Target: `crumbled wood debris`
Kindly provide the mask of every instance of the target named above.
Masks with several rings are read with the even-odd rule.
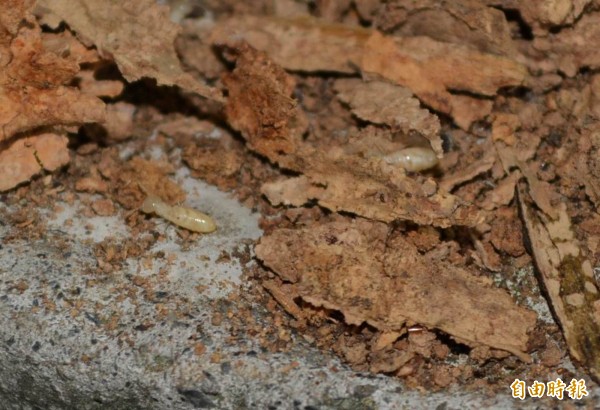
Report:
[[[224,83],[228,90],[229,98],[225,109],[228,119],[232,126],[241,131],[248,141],[250,148],[272,159],[277,163],[278,156],[295,152],[306,126],[306,122],[291,95],[295,85],[293,78],[280,67],[269,60],[266,55],[251,48],[246,44],[241,44],[234,49],[236,56],[236,69],[224,78]]]
[[[427,37],[387,37],[378,32],[355,27],[331,24],[308,18],[299,18],[290,20],[245,16],[234,17],[219,24],[213,32],[213,41],[225,44],[243,39],[256,48],[267,52],[273,60],[287,69],[307,71],[337,71],[343,73],[354,73],[357,68],[367,75],[376,75],[409,89],[425,103],[435,109],[452,116],[459,126],[468,129],[472,122],[484,118],[491,110],[491,102],[462,95],[451,94],[448,90],[454,90],[486,96],[492,95],[501,87],[522,85],[527,75],[526,68],[518,62],[505,57],[476,51],[462,45],[439,42]]]
[[[354,114],[364,120],[378,124],[384,124],[393,128],[401,130],[404,134],[409,134],[411,130],[427,138],[433,150],[440,158],[443,154],[442,141],[439,134],[440,130],[439,119],[428,111],[420,108],[419,102],[408,89],[381,81],[363,82],[358,79],[343,79],[337,80],[334,87],[338,93],[339,98],[350,105]]]
[[[67,144],[68,140],[66,136],[49,133],[41,133],[34,136],[21,138],[15,141],[6,148],[0,152],[0,175],[2,175],[0,182],[0,191],[5,191],[23,182],[28,180],[42,170],[53,171],[68,163],[69,159],[69,153],[67,149]]]
[[[262,238],[256,249],[257,257],[273,270],[285,281],[293,285],[288,291],[292,299],[299,297],[314,306],[342,311],[346,323],[358,326],[367,323],[382,332],[406,333],[406,328],[415,323],[444,331],[463,343],[474,347],[482,344],[507,351],[529,360],[526,353],[528,334],[535,326],[536,315],[527,309],[515,306],[510,296],[503,291],[492,287],[490,281],[448,264],[438,255],[420,255],[417,249],[396,232],[390,233],[387,225],[359,220],[352,221],[340,219],[340,221],[295,230],[283,229],[274,231]]]
[[[149,222],[135,212],[148,190],[170,203],[183,202],[186,193],[172,181],[173,163],[182,159],[194,175],[236,194],[245,205],[262,213],[265,234],[255,252],[264,265],[249,271],[259,300],[272,315],[266,328],[242,307],[243,319],[233,314],[235,299],[215,308],[214,321],[260,340],[267,351],[286,350],[291,346],[290,326],[320,347],[332,350],[357,369],[403,377],[409,387],[437,390],[459,383],[479,388],[486,384],[505,389],[509,377],[545,377],[555,371],[567,373],[560,362],[567,353],[598,381],[600,365],[598,290],[600,262],[599,161],[600,80],[598,55],[600,14],[590,1],[503,2],[368,1],[271,2],[204,1],[202,23],[180,2],[172,12],[150,0],[106,4],[103,0],[15,2],[0,7],[0,104],[0,175],[0,191],[8,190],[42,172],[53,171],[70,162],[67,173],[35,180],[6,194],[7,204],[29,203],[6,218],[16,228],[11,237],[39,238],[41,221],[33,205],[50,207],[58,195],[67,202],[82,201],[85,215],[122,215],[140,243],[97,245],[98,275],[116,273],[125,257],[134,255],[152,263],[146,252],[157,237],[141,235]],[[385,159],[409,147],[431,148],[439,163],[415,173]],[[560,327],[540,322],[524,304],[531,298],[542,298],[530,269],[532,257]],[[153,298],[157,278],[135,277],[131,284],[146,298]],[[138,150],[124,159],[117,154],[120,141],[151,134],[155,140],[136,139]],[[140,154],[148,144],[161,144],[168,157],[157,160]],[[99,323],[115,332],[124,319],[105,310]],[[126,84],[147,77],[180,90],[155,87],[148,81]],[[201,342],[189,341],[196,354],[207,356]],[[157,319],[173,310],[158,302]],[[469,355],[467,364],[452,363],[461,352]],[[69,132],[74,150],[66,148]],[[139,323],[140,332],[154,324]]]
[[[37,12],[53,27],[63,20],[73,29],[85,44],[94,44],[102,54],[109,54],[117,64],[122,74],[129,82],[145,77],[155,78],[160,85],[177,85],[211,99],[223,100],[219,91],[199,82],[181,68],[174,46],[175,38],[180,30],[180,26],[170,21],[167,7],[159,5],[151,0],[139,0],[108,4],[101,0],[59,1],[39,0]],[[95,10],[91,14],[88,10]]]
[[[295,199],[293,203],[315,199],[323,206],[334,211],[344,210],[366,217],[390,223],[398,218],[411,220],[420,224],[446,227],[455,224],[474,226],[482,221],[477,211],[459,199],[438,188],[433,179],[407,177],[406,173],[402,168],[389,164],[380,156],[371,157],[364,152],[356,152],[352,145],[360,145],[360,139],[368,145],[373,145],[373,135],[361,136],[355,144],[350,141],[346,147],[342,146],[337,149],[326,149],[331,144],[326,141],[318,141],[313,144],[302,142],[300,133],[305,127],[295,128],[286,133],[287,139],[280,136],[280,130],[285,130],[290,122],[295,125],[302,121],[298,120],[295,107],[292,112],[282,106],[280,99],[267,99],[263,93],[255,94],[248,87],[267,82],[266,91],[275,88],[272,92],[277,96],[286,96],[277,87],[282,87],[290,81],[277,69],[254,71],[243,66],[254,64],[249,60],[238,58],[236,69],[248,74],[241,76],[228,76],[226,84],[235,89],[229,95],[244,97],[236,99],[235,111],[228,110],[228,116],[236,115],[234,123],[237,128],[242,130],[250,148],[255,150],[284,167],[305,174],[309,181],[299,178],[265,184],[263,191],[275,205],[288,200],[277,197],[280,192],[302,192],[304,197]],[[425,133],[430,134],[431,123],[420,121]],[[239,51],[243,54],[256,55],[255,51],[247,47]],[[259,54],[262,65],[274,66],[273,62],[263,62],[265,54]],[[379,145],[389,144],[385,137],[380,140]],[[275,126],[276,121],[271,118],[278,118],[279,125]],[[419,118],[424,114],[417,110]],[[313,188],[305,190],[309,183]],[[306,196],[309,192],[315,196]]]
[[[69,156],[66,146],[66,130],[71,126],[89,122],[95,122],[104,120],[104,103],[95,97],[86,94],[67,84],[79,73],[79,63],[86,60],[80,50],[63,43],[63,38],[60,34],[54,35],[42,33],[41,28],[31,13],[32,2],[11,2],[0,5],[0,15],[4,16],[0,24],[1,35],[0,48],[0,116],[0,164],[1,174],[0,191],[5,191],[29,179],[44,170],[53,171],[67,163]],[[55,44],[62,44],[64,49],[57,48]]]
[[[554,221],[542,213],[534,211],[524,185],[519,185],[519,204],[524,217],[528,235],[532,244],[533,254],[544,285],[563,331],[571,355],[586,366],[595,378],[600,378],[600,294],[590,261],[575,237],[564,205],[558,207],[558,218]]]

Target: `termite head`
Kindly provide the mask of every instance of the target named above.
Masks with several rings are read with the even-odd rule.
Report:
[[[154,213],[157,205],[163,202],[162,201],[159,197],[158,197],[154,195],[150,195],[148,196],[147,196],[143,203],[141,207],[141,211],[145,213]]]

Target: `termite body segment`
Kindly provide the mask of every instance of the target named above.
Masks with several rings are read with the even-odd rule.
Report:
[[[438,162],[436,155],[431,149],[423,147],[410,147],[393,152],[383,156],[382,159],[390,165],[399,165],[410,172],[416,172],[429,169],[435,166]]]
[[[153,213],[181,227],[194,232],[205,233],[213,232],[217,229],[216,224],[213,218],[199,211],[189,208],[181,206],[172,206],[164,202],[158,197],[154,195],[148,195],[141,208],[141,211],[148,214]]]

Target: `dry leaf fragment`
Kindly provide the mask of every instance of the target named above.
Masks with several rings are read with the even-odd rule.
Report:
[[[151,0],[126,0],[122,2],[115,2],[104,0],[38,0],[37,14],[51,18],[55,22],[65,21],[81,40],[90,45],[95,45],[103,56],[114,58],[123,76],[129,81],[134,81],[144,77],[155,78],[160,85],[176,85],[186,90],[194,92],[204,97],[218,101],[224,101],[220,91],[198,81],[183,71],[174,48],[175,39],[180,30],[180,26],[170,21],[168,7]]]
[[[342,312],[346,322],[357,325],[366,322],[384,332],[394,331],[401,332],[406,322],[421,324],[429,328],[437,328],[472,346],[485,345],[510,352],[529,362],[527,347],[528,333],[535,325],[536,315],[527,309],[516,305],[505,291],[493,287],[488,279],[477,277],[465,270],[451,265],[443,260],[420,254],[416,248],[399,235],[390,236],[386,224],[341,218],[337,221],[298,230],[279,229],[263,237],[256,248],[257,256],[284,280],[289,282],[296,294],[309,303]],[[293,261],[303,260],[302,265]]]

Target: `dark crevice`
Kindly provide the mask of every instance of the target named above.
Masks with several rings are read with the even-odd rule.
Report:
[[[520,12],[518,9],[504,8],[499,5],[492,6],[505,14],[506,20],[510,23],[514,23],[518,28],[519,35],[521,39],[532,41],[534,37],[532,29],[530,25],[524,21]]]

